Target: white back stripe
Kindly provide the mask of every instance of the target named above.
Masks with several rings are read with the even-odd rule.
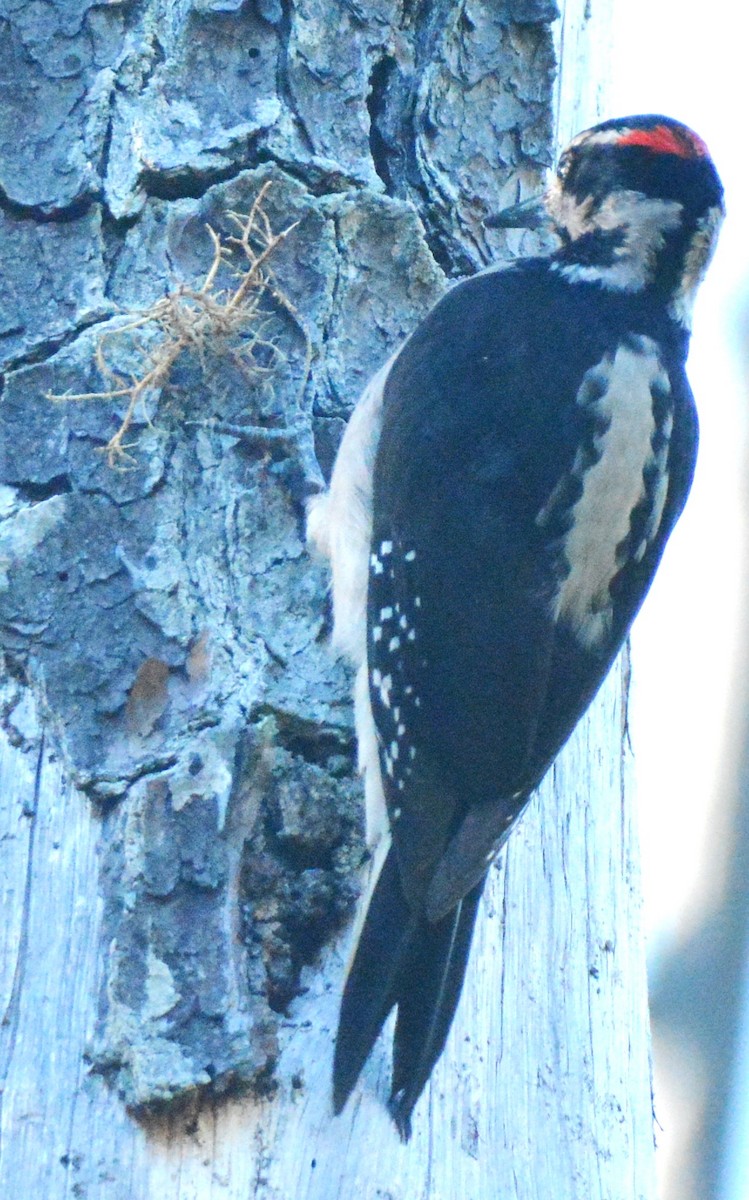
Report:
[[[659,360],[657,345],[649,338],[639,337],[619,346],[613,358],[609,355],[588,374],[607,384],[606,389],[591,406],[585,382],[578,393],[578,403],[587,403],[606,426],[593,440],[600,457],[583,471],[581,478],[583,490],[572,511],[572,521],[563,543],[563,553],[570,571],[562,581],[555,602],[555,617],[569,623],[583,644],[593,648],[607,635],[612,614],[609,586],[622,564],[617,560],[617,548],[629,534],[631,514],[645,494],[644,469],[654,466],[664,475],[655,488],[654,503],[658,511],[651,514],[648,531],[652,537],[659,525],[665,499],[665,455],[654,458],[651,439],[656,431],[653,390],[670,391],[669,380]]]

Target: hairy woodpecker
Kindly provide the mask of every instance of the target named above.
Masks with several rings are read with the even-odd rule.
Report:
[[[691,484],[697,445],[697,418],[685,371],[693,299],[713,253],[724,212],[721,184],[704,142],[680,122],[651,114],[608,121],[580,134],[563,153],[543,202],[561,243],[555,252],[484,271],[451,289],[366,388],[343,437],[328,492],[311,502],[309,537],[332,558],[334,643],[357,664],[356,721],[371,837],[383,832],[385,811],[392,841],[373,892],[343,995],[334,1061],[334,1108],[342,1110],[390,1010],[397,1005],[390,1110],[404,1140],[410,1135],[411,1113],[444,1046],[462,985],[478,905],[488,868],[540,781],[600,687],[645,596]]]

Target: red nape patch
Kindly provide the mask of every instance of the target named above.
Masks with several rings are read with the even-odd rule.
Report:
[[[684,158],[707,157],[708,151],[704,141],[687,129],[676,130],[665,125],[657,125],[649,129],[633,130],[619,138],[617,146],[631,145],[644,147],[658,153],[674,154]]]

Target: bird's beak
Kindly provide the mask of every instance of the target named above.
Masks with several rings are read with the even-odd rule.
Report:
[[[498,213],[491,215],[484,220],[484,225],[489,228],[517,228],[536,229],[549,224],[549,218],[545,205],[543,193],[522,202],[504,209]]]

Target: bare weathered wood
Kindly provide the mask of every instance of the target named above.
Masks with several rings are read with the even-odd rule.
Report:
[[[66,784],[55,760],[3,745],[3,833],[5,904],[2,1147],[2,1180],[6,1195],[23,1177],[25,1197],[84,1195],[90,1200],[290,1198],[312,1200],[388,1195],[395,1200],[457,1196],[610,1200],[650,1200],[653,1194],[650,1084],[636,835],[628,793],[629,761],[621,749],[623,685],[619,665],[533,803],[493,874],[478,928],[464,995],[446,1052],[417,1110],[413,1142],[402,1147],[384,1108],[388,1077],[387,1046],[380,1044],[349,1109],[335,1121],[330,1115],[329,1082],[338,993],[348,947],[339,945],[305,975],[309,991],[293,1004],[284,1028],[279,1093],[267,1101],[235,1100],[141,1124],[131,1118],[101,1077],[89,1074],[81,1053],[93,1033],[100,961],[97,844],[101,827],[86,798]],[[23,811],[36,794],[35,816]]]

